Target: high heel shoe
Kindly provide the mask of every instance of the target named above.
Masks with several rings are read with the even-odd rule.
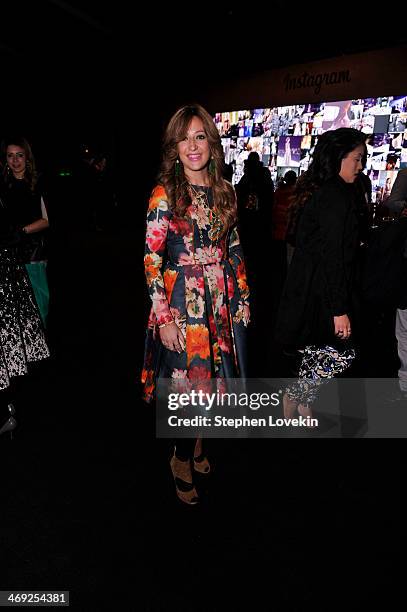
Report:
[[[14,404],[9,404],[8,407],[8,411],[10,415],[6,421],[3,424],[0,429],[0,435],[7,432],[10,432],[10,436],[12,439],[12,433],[14,429],[15,429],[17,425],[17,421],[14,417],[15,413],[15,409],[13,405]]]
[[[193,461],[193,466],[195,471],[202,474],[208,474],[211,469],[210,463],[205,455],[202,450],[202,438],[198,436],[195,443]]]
[[[177,458],[174,449],[174,454],[170,461],[170,465],[175,484],[177,496],[183,502],[190,505],[196,505],[199,501],[198,495],[192,480],[192,476],[190,460],[183,461]]]
[[[208,474],[210,472],[211,468],[210,464],[206,456],[202,453],[202,454],[198,456],[194,456],[193,461],[194,470],[197,472],[204,474]]]

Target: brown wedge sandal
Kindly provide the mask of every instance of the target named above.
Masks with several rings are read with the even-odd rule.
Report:
[[[195,444],[194,451],[193,466],[195,471],[204,474],[208,474],[211,469],[210,463],[205,455],[202,450],[202,438],[198,436]]]
[[[177,458],[174,450],[174,454],[170,461],[170,465],[174,480],[178,498],[185,503],[191,505],[196,505],[199,501],[198,495],[192,480],[191,464],[189,460],[183,461]]]
[[[194,468],[195,471],[203,474],[207,474],[210,472],[211,468],[210,464],[206,456],[202,453],[202,454],[193,458],[193,462]]]

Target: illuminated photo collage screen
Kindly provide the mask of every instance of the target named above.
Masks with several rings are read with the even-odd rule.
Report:
[[[365,170],[372,182],[372,201],[378,203],[388,197],[399,168],[407,168],[407,96],[388,96],[381,97],[267,108],[216,113],[214,120],[221,137],[226,163],[233,166],[233,184],[237,184],[243,175],[245,160],[251,151],[256,151],[264,165],[269,169],[275,185],[287,170],[293,170],[299,175],[307,170],[319,135],[326,131],[343,127],[353,127],[367,134],[368,159]]]

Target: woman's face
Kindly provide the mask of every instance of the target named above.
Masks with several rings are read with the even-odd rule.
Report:
[[[349,183],[353,183],[363,168],[363,164],[362,162],[365,151],[364,145],[359,145],[349,153],[342,159],[341,163],[341,167],[339,175],[345,182]]]
[[[23,148],[16,145],[9,145],[6,151],[6,155],[7,163],[14,176],[17,178],[23,178],[26,167],[26,156],[25,152]]]
[[[191,173],[203,170],[208,164],[211,154],[207,137],[202,121],[199,117],[194,116],[191,121],[185,138],[177,144],[179,158],[184,167],[185,174],[188,178],[192,178]]]

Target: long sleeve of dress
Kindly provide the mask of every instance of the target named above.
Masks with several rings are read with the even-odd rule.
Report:
[[[173,321],[165,291],[164,282],[162,274],[163,259],[166,249],[166,244],[169,222],[171,215],[168,207],[168,203],[163,186],[157,186],[150,197],[147,215],[147,224],[144,263],[148,290],[151,298],[158,325],[161,325]]]
[[[243,253],[237,228],[235,226],[231,232],[229,238],[228,251],[229,255],[228,259],[234,271],[236,277],[241,298],[245,304],[249,304],[249,296],[250,294],[247,279]]]
[[[337,316],[348,314],[349,310],[349,299],[347,281],[345,272],[344,249],[344,234],[347,214],[349,210],[347,201],[340,194],[332,189],[328,195],[329,200],[325,200],[320,203],[320,213],[319,217],[321,230],[322,242],[322,246],[321,258],[326,282],[328,290],[329,299],[332,316]]]

